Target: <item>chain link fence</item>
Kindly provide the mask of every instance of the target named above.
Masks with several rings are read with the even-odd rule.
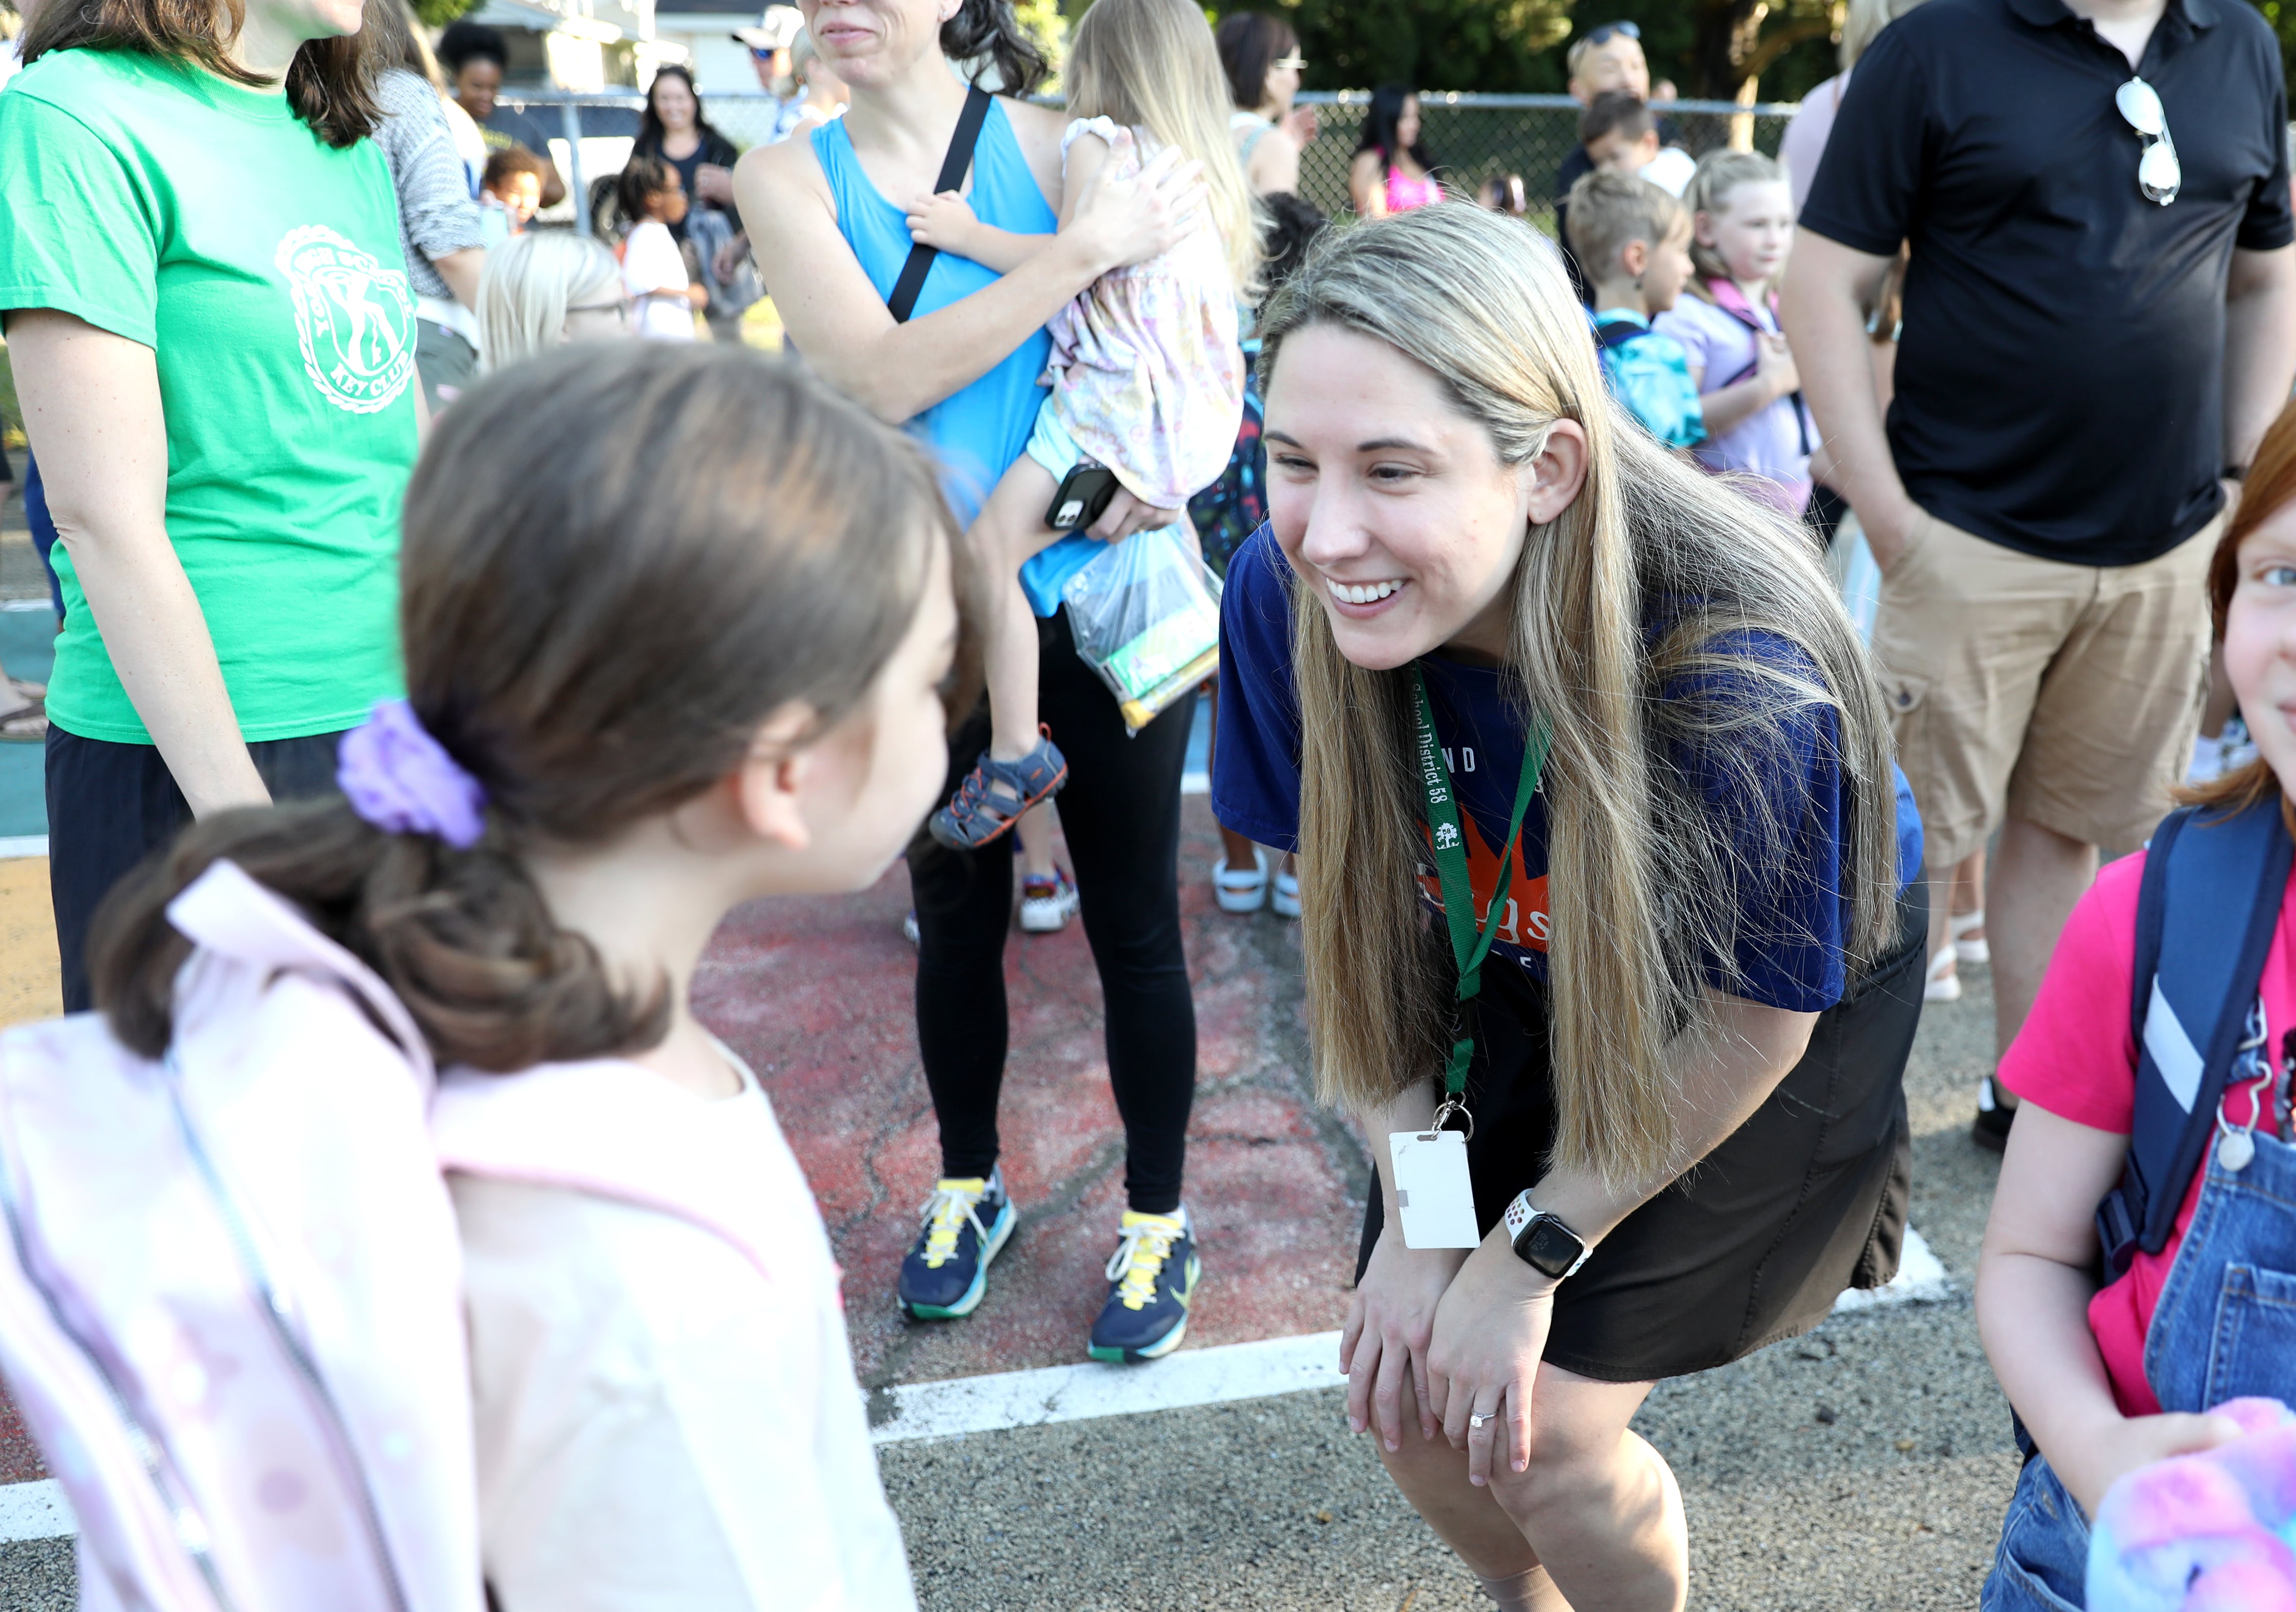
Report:
[[[1422,93],[1423,140],[1452,193],[1474,198],[1488,180],[1521,177],[1533,223],[1552,234],[1554,182],[1564,160],[1578,144],[1579,105],[1566,95]],[[1302,152],[1300,193],[1328,215],[1350,210],[1347,177],[1369,99],[1367,91],[1301,93],[1297,103],[1316,108],[1321,133]],[[1733,144],[1775,155],[1794,106],[1771,103],[1745,107],[1725,102],[1685,101],[1658,107],[1666,139],[1696,156]]]
[[[1578,104],[1563,95],[1449,94],[1423,91],[1423,139],[1453,193],[1473,197],[1490,178],[1521,177],[1533,224],[1552,233],[1554,178],[1578,140]],[[627,159],[643,98],[630,91],[588,94],[511,89],[501,97],[552,132],[551,154],[570,183],[570,202],[552,216],[587,229],[586,186],[618,171]],[[1695,156],[1732,144],[1775,155],[1793,106],[1772,103],[1742,106],[1728,102],[1680,101],[1659,108],[1668,138]],[[1347,178],[1368,95],[1367,91],[1303,93],[1298,103],[1316,108],[1322,131],[1302,153],[1301,194],[1328,215],[1349,210]],[[768,136],[777,105],[762,93],[707,95],[704,111],[714,126],[743,150]]]

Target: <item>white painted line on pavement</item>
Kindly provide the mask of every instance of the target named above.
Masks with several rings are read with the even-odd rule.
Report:
[[[897,1386],[892,1391],[897,1414],[872,1433],[878,1444],[1220,1402],[1340,1386],[1337,1331],[1178,1353],[1156,1362],[1131,1367],[1087,1362],[1034,1370]],[[1897,1277],[1879,1290],[1845,1292],[1836,1303],[1835,1314],[1942,1298],[1952,1291],[1949,1276],[1920,1232],[1908,1226]]]
[[[1836,1301],[1833,1312],[1837,1314],[1906,1303],[1935,1301],[1949,1295],[1953,1284],[1945,1268],[1917,1230],[1906,1226],[1898,1273],[1890,1283],[1877,1289],[1845,1291]]]
[[[0,1485],[0,1544],[71,1536],[76,1534],[76,1520],[60,1484],[53,1479]]]
[[[1255,1398],[1345,1384],[1337,1368],[1340,1333],[1331,1332],[1180,1352],[1153,1362],[1130,1366],[1086,1362],[1040,1369],[901,1386],[891,1390],[898,1412],[872,1434],[879,1444]]]
[[[25,836],[0,836],[0,860],[48,856],[49,852],[49,842],[47,835]]]
[[[1084,1362],[1038,1369],[897,1386],[891,1390],[897,1414],[871,1435],[875,1444],[883,1444],[1244,1400],[1341,1386],[1346,1382],[1337,1370],[1338,1331],[1178,1352],[1157,1362],[1131,1366]],[[1951,1279],[1919,1232],[1908,1226],[1897,1279],[1882,1289],[1844,1293],[1833,1307],[1836,1313],[1943,1298],[1952,1290]],[[0,1486],[0,1543],[70,1536],[76,1530],[71,1510],[58,1484],[48,1480]]]

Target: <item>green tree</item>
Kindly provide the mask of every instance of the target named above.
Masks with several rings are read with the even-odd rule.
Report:
[[[1387,80],[1406,80],[1430,89],[1496,92],[1555,92],[1566,86],[1565,53],[1572,33],[1603,22],[1629,20],[1638,24],[1654,79],[1671,80],[1684,96],[1735,100],[1751,80],[1760,101],[1793,101],[1837,70],[1834,45],[1841,22],[1842,0],[1253,0],[1250,5],[1219,5],[1218,11],[1262,8],[1292,20],[1308,61],[1308,87],[1318,89],[1365,88]],[[2278,34],[2288,69],[2296,73],[2296,0],[2251,0]],[[1080,15],[1083,5],[1070,0],[1069,15]]]
[[[2296,74],[2296,4],[2286,4],[2284,0],[2254,0],[2259,11],[2273,28],[2279,39],[2284,61],[2284,73]]]
[[[1059,76],[1063,67],[1070,21],[1057,0],[1015,0],[1015,15],[1021,27],[1042,49],[1053,65],[1053,76],[1045,87],[1047,93],[1059,94]]]
[[[479,4],[479,0],[412,0],[412,9],[422,22],[431,28],[442,28],[463,16]]]

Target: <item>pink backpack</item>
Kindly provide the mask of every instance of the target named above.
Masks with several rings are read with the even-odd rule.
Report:
[[[0,1369],[78,1515],[82,1607],[226,1612],[479,1612],[483,1606],[457,1230],[426,1128],[435,1071],[406,1010],[373,973],[234,864],[218,861],[175,900],[168,917],[196,948],[176,979],[175,1044],[156,1064],[126,1050],[94,1014],[20,1027],[0,1037]]]

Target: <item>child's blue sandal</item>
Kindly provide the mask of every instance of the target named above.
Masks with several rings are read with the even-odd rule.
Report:
[[[1039,742],[1029,753],[1015,761],[1004,762],[985,753],[948,804],[933,814],[927,827],[933,840],[952,850],[975,849],[994,842],[1013,827],[1021,815],[1058,791],[1066,781],[1068,768],[1063,755],[1049,738],[1049,729],[1041,728]],[[992,786],[1001,783],[1009,794]]]

